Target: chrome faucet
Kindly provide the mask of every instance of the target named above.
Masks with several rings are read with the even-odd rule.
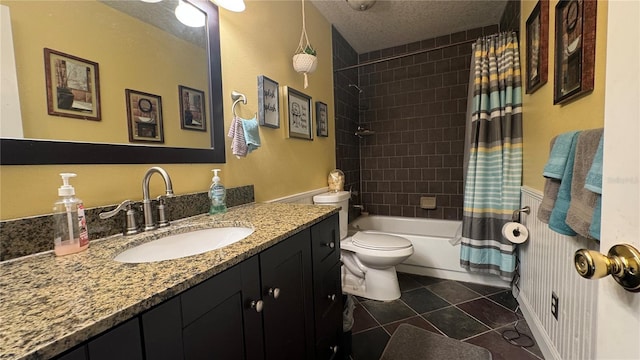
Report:
[[[143,189],[143,209],[145,225],[144,227],[144,231],[154,230],[159,226],[161,227],[170,225],[166,218],[164,212],[165,207],[163,197],[173,197],[172,183],[169,174],[163,169],[159,167],[150,167],[145,174],[142,185]],[[158,207],[160,220],[158,225],[155,224],[153,218],[152,202],[149,195],[149,186],[150,178],[154,173],[158,173],[162,176],[165,183],[166,191],[165,189],[166,194],[158,197],[158,200],[160,204]]]

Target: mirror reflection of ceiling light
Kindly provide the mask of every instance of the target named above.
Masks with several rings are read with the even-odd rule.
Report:
[[[352,9],[360,11],[364,11],[368,9],[374,5],[376,1],[377,0],[345,0]]]
[[[244,2],[244,0],[212,0],[215,4],[230,11],[237,12],[242,12],[245,10],[246,6]]]
[[[175,14],[179,21],[188,26],[193,27],[202,27],[205,25],[206,15],[192,5],[180,0],[178,5],[175,10]]]

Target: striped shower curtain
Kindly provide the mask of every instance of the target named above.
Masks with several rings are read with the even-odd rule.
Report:
[[[520,189],[522,177],[522,104],[521,79],[517,38],[515,33],[503,33],[478,39],[474,46],[474,53],[472,57],[472,75],[470,86],[473,90],[468,117],[470,137],[468,166],[465,179],[463,221],[460,262],[462,267],[471,271],[495,274],[508,281],[512,279],[515,269],[515,246],[503,237],[501,229],[505,223],[511,220],[512,212],[520,207]]]

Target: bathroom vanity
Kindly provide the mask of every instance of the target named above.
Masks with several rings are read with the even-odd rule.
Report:
[[[197,216],[172,225],[167,229],[129,237],[119,236],[92,242],[87,252],[60,258],[48,253],[1,264],[0,296],[3,319],[0,329],[4,337],[0,339],[0,359],[54,358],[67,360],[84,359],[330,359],[340,356],[342,329],[342,302],[340,278],[338,213],[336,208],[324,206],[277,204],[252,204],[231,209],[226,214],[214,216]],[[252,226],[255,232],[237,243],[199,255],[157,263],[124,264],[113,260],[114,255],[140,243],[188,228],[203,228],[229,225]]]

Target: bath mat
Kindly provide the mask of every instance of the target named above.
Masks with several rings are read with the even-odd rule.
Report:
[[[415,326],[407,324],[401,324],[392,335],[380,359],[381,360],[413,360],[417,359],[426,360],[456,359],[475,360],[491,360],[493,355],[486,349],[475,345],[466,343],[440,335],[436,334]]]

